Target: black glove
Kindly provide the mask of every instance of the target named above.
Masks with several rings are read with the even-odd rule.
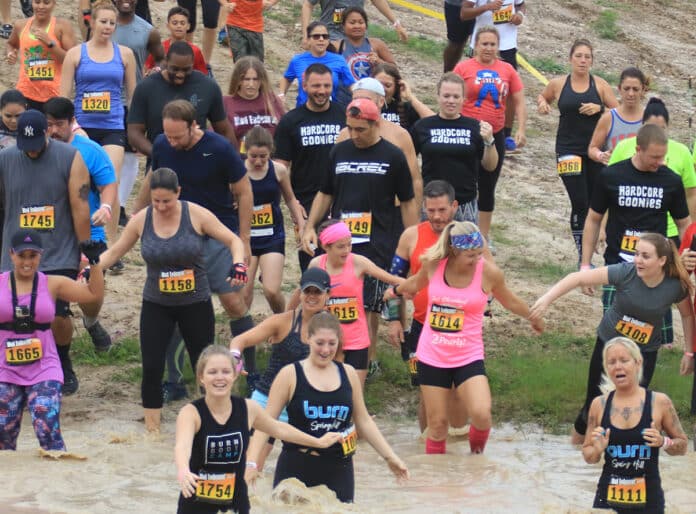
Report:
[[[249,266],[244,263],[235,263],[231,269],[229,273],[230,279],[235,280],[241,281],[243,283],[247,283],[248,279],[247,272]]]
[[[91,272],[91,267],[87,266],[80,271],[78,275],[78,279],[82,278],[87,282],[89,281]]]
[[[93,265],[99,263],[99,257],[104,246],[98,241],[89,239],[91,240],[80,241],[79,245],[80,251],[86,256],[90,265]]]

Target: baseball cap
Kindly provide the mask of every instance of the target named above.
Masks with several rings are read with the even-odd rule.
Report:
[[[367,99],[355,99],[348,105],[346,113],[351,118],[370,121],[375,121],[379,120],[381,116],[380,112],[375,103]]]
[[[359,80],[352,85],[351,91],[364,90],[370,91],[375,93],[383,97],[386,96],[384,88],[382,84],[377,79],[370,77],[366,77]]]
[[[21,229],[12,236],[11,243],[11,248],[15,253],[19,253],[25,250],[33,250],[41,253],[43,249],[41,237],[36,231]]]
[[[44,114],[34,109],[30,109],[21,114],[18,120],[16,145],[20,151],[39,151],[43,149],[46,143],[47,122]]]
[[[302,291],[309,287],[315,287],[324,292],[330,291],[330,277],[326,271],[315,267],[306,270],[301,276],[300,287]]]

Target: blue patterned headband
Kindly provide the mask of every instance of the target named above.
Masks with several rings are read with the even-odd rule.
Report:
[[[469,234],[455,235],[450,235],[451,245],[455,248],[462,250],[467,250],[474,249],[483,248],[484,242],[482,234],[478,231]]]

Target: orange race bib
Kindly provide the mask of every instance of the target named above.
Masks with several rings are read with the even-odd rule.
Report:
[[[236,478],[234,473],[223,473],[219,474],[205,473],[198,473],[200,480],[198,480],[196,490],[196,498],[202,501],[214,503],[230,503],[234,497],[235,483]]]
[[[333,297],[329,299],[327,309],[338,319],[340,323],[352,323],[358,320],[358,300],[354,297]]]
[[[256,205],[253,208],[251,219],[251,237],[257,237],[273,235],[274,231],[273,226],[274,222],[272,205],[269,202],[268,204]]]
[[[28,338],[26,339],[8,339],[5,343],[5,356],[7,364],[14,366],[31,364],[41,359],[43,355],[42,342],[37,338]]]
[[[20,216],[19,217],[19,227],[23,229],[44,230],[50,230],[55,228],[54,206],[50,205],[40,206],[22,207]]]
[[[557,171],[559,175],[563,175],[568,176],[581,174],[582,170],[582,157],[577,155],[562,155],[557,158]]]
[[[358,435],[354,425],[353,424],[350,428],[342,432],[341,434],[343,438],[341,444],[344,456],[348,456],[354,454],[357,448]]]
[[[195,277],[193,269],[183,269],[185,270],[169,271],[160,271],[159,288],[160,292],[168,294],[173,293],[188,293],[195,290]]]
[[[343,21],[343,12],[345,11],[345,7],[336,7],[333,12],[332,19],[333,23],[341,25]]]
[[[615,328],[618,332],[632,340],[638,344],[647,344],[651,337],[654,328],[650,323],[643,322],[629,316],[624,316],[617,324]]]
[[[82,111],[85,113],[106,113],[110,111],[111,107],[110,91],[103,91],[101,92],[87,92],[83,94],[82,101]]]
[[[633,262],[635,255],[637,243],[641,236],[641,232],[632,230],[626,230],[621,238],[619,255],[621,259],[627,262]]]
[[[493,19],[493,23],[497,25],[498,24],[508,23],[511,21],[513,14],[513,6],[514,5],[510,4],[499,9],[495,11],[493,11],[492,15]]]
[[[372,212],[345,212],[341,214],[341,218],[349,228],[352,238],[352,243],[355,244],[369,242],[372,228]]]
[[[53,80],[55,77],[55,64],[53,60],[45,59],[31,59],[26,62],[26,76],[32,81]]]
[[[432,329],[439,332],[457,332],[462,329],[464,320],[464,312],[457,308],[444,305],[432,304],[429,316],[429,324]]]
[[[630,478],[623,478],[611,476],[607,491],[607,502],[611,507],[626,508],[641,508],[646,506],[646,485],[644,477]]]
[[[411,353],[413,354],[410,354],[408,362],[407,361],[409,374],[412,376],[417,376],[417,367],[418,359],[415,353]]]

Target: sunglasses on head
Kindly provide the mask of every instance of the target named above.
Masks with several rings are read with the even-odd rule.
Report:
[[[329,38],[329,34],[327,33],[318,34],[314,33],[316,34],[311,34],[310,37],[314,40],[318,40],[323,39],[328,40]]]

